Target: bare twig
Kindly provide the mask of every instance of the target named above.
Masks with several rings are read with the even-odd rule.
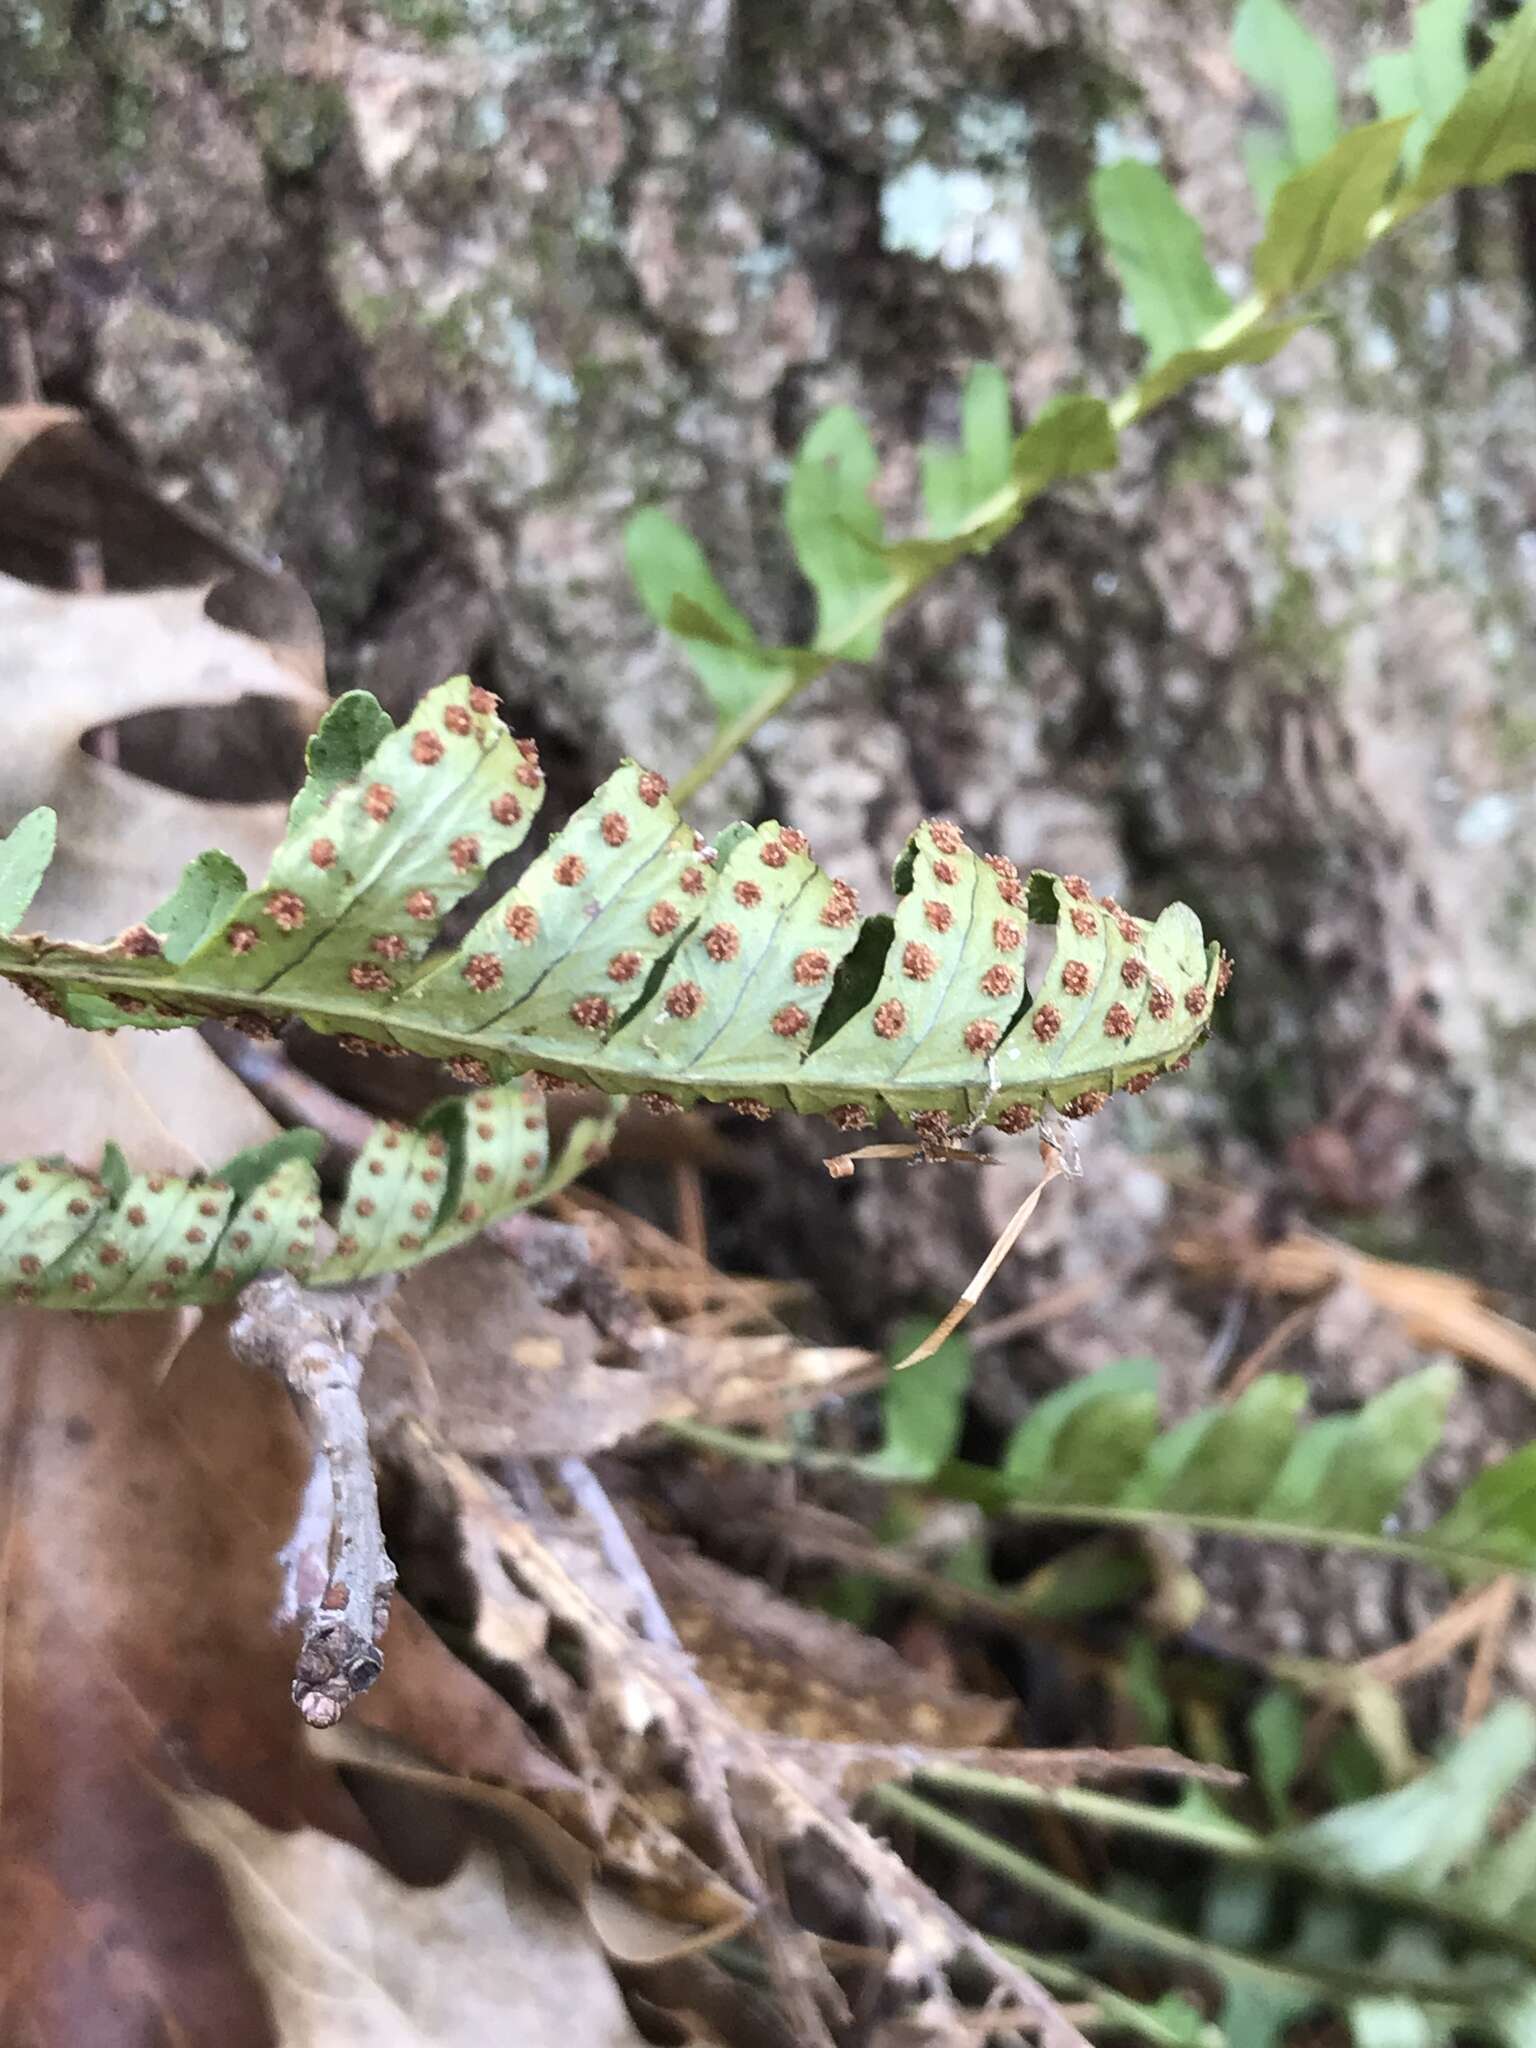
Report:
[[[646,1640],[681,1652],[681,1642],[616,1507],[586,1461],[574,1456],[560,1460],[557,1473],[577,1506],[593,1524],[606,1563],[633,1598],[641,1631]]]
[[[384,1662],[378,1641],[386,1626],[396,1571],[385,1549],[366,1423],[359,1397],[363,1363],[389,1283],[378,1282],[352,1291],[321,1292],[303,1289],[290,1275],[274,1275],[249,1284],[229,1333],[232,1349],[244,1363],[270,1371],[283,1381],[330,1476],[331,1514],[323,1591],[301,1606],[305,1634],[294,1672],[293,1698],[305,1720],[314,1727],[332,1727],[350,1702],[375,1682]]]

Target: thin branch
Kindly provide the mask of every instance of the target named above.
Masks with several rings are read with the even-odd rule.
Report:
[[[363,1362],[392,1281],[373,1282],[352,1291],[308,1291],[287,1274],[256,1280],[243,1291],[230,1334],[231,1347],[242,1362],[271,1372],[283,1381],[330,1476],[332,1512],[323,1592],[301,1608],[305,1633],[295,1669],[293,1697],[306,1722],[321,1729],[336,1724],[349,1703],[375,1683],[384,1663],[378,1640],[386,1628],[396,1574],[381,1533],[375,1476],[360,1395]]]
[[[641,1632],[647,1641],[681,1652],[682,1644],[621,1517],[586,1460],[573,1456],[560,1460],[557,1473],[576,1504],[594,1526],[606,1563],[634,1601]]]

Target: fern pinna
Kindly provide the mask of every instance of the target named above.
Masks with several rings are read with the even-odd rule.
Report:
[[[318,1131],[294,1130],[241,1154],[212,1176],[132,1173],[116,1147],[108,1146],[98,1173],[85,1173],[59,1160],[31,1159],[0,1170],[0,1303],[106,1312],[208,1304],[229,1298],[261,1273],[283,1269],[316,1286],[346,1284],[411,1267],[467,1241],[493,1222],[556,1194],[606,1148],[610,1121],[582,1118],[551,1159],[543,1100],[526,1082],[439,1102],[412,1129],[391,1121],[376,1124],[354,1164],[333,1232],[322,1220],[320,1182],[314,1166],[325,1142]]]
[[[663,1107],[721,1100],[748,1114],[814,1110],[855,1131],[890,1109],[931,1138],[978,1123],[1026,1131],[1046,1104],[1078,1116],[1182,1063],[1206,1032],[1228,965],[1182,904],[1146,924],[1075,876],[1021,875],[1004,857],[975,855],[951,823],[922,824],[896,866],[897,913],[859,918],[855,892],[816,867],[803,833],[775,824],[732,826],[711,849],[680,821],[661,777],[626,761],[456,944],[443,940],[444,920],[529,833],[545,791],[535,747],[506,733],[491,695],[462,677],[431,691],[399,730],[364,692],[339,699],[311,743],[308,774],[266,881],[254,890],[224,854],[199,856],[165,905],[105,947],[27,935],[0,936],[0,971],[67,1022],[88,1028],[163,1028],[216,1017],[263,1033],[296,1018],[357,1048],[438,1056],[461,1078],[487,1087],[529,1072]],[[34,813],[0,847],[0,922],[19,922],[50,857],[48,816]],[[1024,987],[1029,920],[1056,928],[1054,955],[1036,991]]]

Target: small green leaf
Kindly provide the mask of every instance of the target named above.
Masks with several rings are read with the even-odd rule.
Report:
[[[1099,168],[1091,181],[1090,194],[1098,230],[1129,299],[1138,330],[1149,351],[1149,366],[1154,369],[1180,353],[1195,349],[1231,309],[1231,300],[1217,281],[1206,258],[1202,233],[1158,169],[1129,160]]]
[[[1409,114],[1415,117],[1404,143],[1404,165],[1410,174],[1418,168],[1431,132],[1449,115],[1468,82],[1467,32],[1472,0],[1425,0],[1414,14],[1413,41],[1410,50],[1379,53],[1368,61],[1368,76],[1380,116],[1387,118]]]
[[[1285,1514],[1319,1527],[1379,1530],[1440,1438],[1451,1401],[1460,1385],[1460,1374],[1452,1366],[1436,1364],[1392,1384],[1349,1418],[1325,1418],[1308,1435],[1322,1433],[1326,1456],[1309,1475],[1302,1464],[1288,1462],[1279,1470],[1274,1489],[1258,1510],[1264,1515]]]
[[[1246,1728],[1254,1759],[1254,1774],[1275,1822],[1282,1825],[1290,1816],[1290,1790],[1299,1775],[1304,1761],[1307,1713],[1296,1693],[1287,1686],[1270,1686],[1247,1717]]]
[[[1037,1402],[1011,1435],[1002,1460],[1001,1475],[1010,1494],[1021,1499],[1038,1495],[1048,1486],[1058,1463],[1058,1449],[1064,1432],[1083,1409],[1103,1401],[1130,1398],[1140,1403],[1149,1394],[1155,1398],[1159,1370],[1152,1359],[1135,1358],[1121,1361],[1074,1380]]]
[[[1443,1518],[1428,1533],[1428,1541],[1445,1547],[1470,1549],[1526,1571],[1536,1570],[1536,1442],[1481,1470]]]
[[[1230,1406],[1218,1412],[1199,1442],[1196,1454],[1185,1462],[1155,1504],[1168,1511],[1222,1515],[1251,1513],[1269,1486],[1275,1469],[1294,1435],[1307,1392],[1305,1381],[1295,1375],[1265,1374],[1256,1379]]]
[[[1242,0],[1234,25],[1233,54],[1243,73],[1274,102],[1281,123],[1278,136],[1255,133],[1245,148],[1249,171],[1261,209],[1267,211],[1275,191],[1286,176],[1317,158],[1334,145],[1339,132],[1337,87],[1330,58],[1285,0]]]
[[[995,365],[984,363],[973,366],[962,399],[960,448],[926,447],[921,452],[922,489],[929,528],[935,539],[946,539],[966,529],[988,503],[1007,488],[1010,480],[1013,437],[1011,396],[1004,373]]]
[[[1026,501],[1054,483],[1114,466],[1118,453],[1118,440],[1104,401],[1081,395],[1068,395],[1048,402],[1013,445],[1012,473]]]
[[[1321,158],[1285,181],[1274,196],[1265,235],[1254,256],[1254,281],[1270,301],[1311,288],[1361,253],[1367,245],[1369,223],[1382,205],[1400,159],[1403,139],[1412,117],[1402,116],[1353,129]]]
[[[1503,1700],[1433,1768],[1411,1784],[1328,1815],[1276,1838],[1288,1856],[1324,1868],[1341,1868],[1362,1876],[1400,1879],[1427,1891],[1439,1886],[1485,1842],[1498,1806],[1536,1759],[1536,1716],[1523,1701]]]
[[[337,787],[356,777],[365,763],[394,731],[393,721],[370,692],[353,689],[335,700],[306,746],[306,781],[290,806],[289,829],[295,833],[309,825]]]
[[[173,965],[181,965],[210,934],[222,926],[247,890],[247,879],[237,864],[222,851],[209,850],[188,863],[172,896],[144,920],[149,928],[162,936],[164,957]]]
[[[893,1481],[919,1481],[929,1478],[952,1456],[959,1439],[973,1362],[965,1337],[956,1334],[945,1341],[934,1354],[908,1369],[889,1374],[882,1391],[884,1442],[880,1450],[859,1460],[860,1469],[869,1477]],[[911,1319],[897,1331],[890,1354],[893,1359],[903,1357],[927,1333],[928,1323]]]
[[[749,622],[727,599],[695,539],[659,509],[646,508],[632,516],[625,530],[626,553],[635,587],[651,617],[680,643],[683,652],[723,718],[734,718],[789,673],[783,658],[761,647]]]
[[[32,901],[52,859],[56,837],[57,815],[48,807],[39,807],[23,817],[5,838],[0,840],[0,933],[16,930]]]
[[[883,521],[868,493],[878,473],[878,458],[866,427],[851,407],[839,406],[826,413],[806,434],[795,460],[786,493],[785,520],[798,563],[818,597],[818,625],[814,643],[818,649],[836,647],[850,659],[869,660],[878,652],[882,626],[877,619],[849,638],[851,627],[893,591],[897,581],[882,553]]]
[[[1516,172],[1536,167],[1536,5],[1528,0],[1504,30],[1491,57],[1479,67],[1429,139],[1418,174],[1407,197],[1420,206],[1459,186],[1499,183]]]

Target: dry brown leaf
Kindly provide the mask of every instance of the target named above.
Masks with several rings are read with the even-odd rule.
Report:
[[[1466,1276],[1367,1255],[1322,1236],[1298,1233],[1273,1244],[1237,1243],[1217,1234],[1175,1244],[1174,1258],[1193,1271],[1239,1274],[1245,1283],[1266,1294],[1310,1295],[1346,1279],[1359,1286],[1377,1305],[1397,1318],[1412,1341],[1430,1350],[1445,1350],[1514,1379],[1536,1394],[1536,1334],[1487,1307],[1480,1284]]]
[[[890,1645],[844,1623],[777,1596],[762,1584],[690,1552],[650,1545],[644,1558],[681,1639],[711,1691],[746,1725],[769,1733],[831,1743],[917,1744],[957,1748],[995,1743],[1012,1715],[1009,1704],[935,1683],[903,1659]]]
[[[227,1800],[202,1795],[176,1802],[185,1832],[216,1864],[254,1972],[270,2003],[280,2048],[614,2048],[643,2048],[609,1970],[580,1913],[533,1876],[518,1856],[483,1839],[472,1844],[456,1872],[439,1885],[408,1886],[349,1844],[312,1829],[276,1833]]]
[[[422,1414],[441,1438],[466,1455],[587,1456],[666,1421],[693,1418],[722,1423],[779,1412],[880,1370],[877,1355],[856,1348],[803,1346],[787,1336],[723,1337],[707,1343],[658,1330],[656,1346],[624,1365],[600,1363],[598,1335],[584,1317],[559,1314],[540,1305],[518,1265],[483,1239],[434,1261],[410,1276],[391,1304],[391,1316],[371,1354],[364,1393],[371,1419],[381,1428],[399,1415]]]
[[[55,931],[93,940],[110,937],[166,897],[187,860],[217,844],[250,871],[261,871],[282,831],[283,804],[214,802],[144,780],[81,746],[86,733],[150,712],[174,715],[265,700],[284,706],[302,730],[324,709],[323,658],[313,607],[291,579],[260,566],[154,496],[81,422],[58,407],[0,408],[0,560],[21,570],[84,537],[100,541],[105,567],[162,587],[90,592],[49,588],[0,572],[0,637],[7,654],[0,694],[0,832],[40,803],[58,811],[58,852],[30,916]],[[0,1158],[52,1149],[92,1162],[104,1135],[117,1135],[136,1164],[204,1165],[269,1133],[274,1126],[193,1035],[126,1032],[109,1039],[66,1030],[8,989],[0,992],[0,1034],[9,1085],[0,1124]]]
[[[840,1860],[862,1893],[867,1910],[892,1936],[888,1980],[942,1993],[945,1970],[964,1952],[979,1959],[996,1984],[1034,2012],[1046,2048],[1087,2048],[1080,2033],[1023,1970],[998,1953],[853,1817],[837,1791],[796,1752],[800,1745],[761,1735],[732,1716],[676,1647],[639,1638],[625,1619],[634,1590],[566,1534],[530,1523],[495,1480],[443,1446],[420,1423],[402,1423],[392,1435],[389,1460],[411,1479],[421,1509],[444,1519],[439,1545],[456,1533],[466,1577],[467,1623],[484,1658],[513,1665],[508,1674],[574,1746],[567,1762],[604,1766],[625,1790],[638,1789],[647,1832],[639,1859],[622,1826],[634,1813],[634,1800],[621,1799],[603,1848],[607,1868],[629,1878],[630,1895],[665,1913],[676,1871],[646,1867],[658,1844],[656,1813],[675,1812],[675,1826],[713,1837],[714,1851],[746,1892],[764,1891],[743,1829],[779,1848],[813,1842]],[[540,1610],[578,1666],[570,1673],[529,1637],[530,1621]],[[402,1582],[411,1584],[411,1561],[401,1556]]]

